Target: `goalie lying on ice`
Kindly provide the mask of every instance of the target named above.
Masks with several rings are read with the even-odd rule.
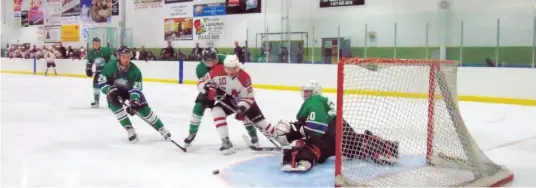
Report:
[[[324,163],[328,157],[335,156],[336,120],[335,104],[326,97],[321,95],[321,86],[317,83],[313,81],[311,83],[302,87],[302,93],[304,101],[297,115],[297,122],[289,123],[280,121],[276,127],[277,140],[283,145],[283,157],[281,165],[281,170],[290,172],[294,171],[301,172],[308,171],[318,163]],[[353,129],[347,122],[343,122],[343,133],[344,137],[342,145],[343,155],[349,158],[356,158],[386,165],[395,164],[398,160],[398,142],[384,140],[374,135],[366,129],[364,134],[356,133]]]

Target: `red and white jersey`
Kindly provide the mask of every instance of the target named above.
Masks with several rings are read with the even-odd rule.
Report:
[[[56,55],[52,52],[47,50],[46,50],[41,51],[45,54],[43,54],[45,59],[47,63],[54,63],[54,59],[56,59]]]
[[[212,70],[203,77],[202,77],[198,83],[198,88],[201,93],[206,93],[204,86],[208,83],[214,83],[218,88],[222,89],[228,95],[232,96],[235,100],[239,106],[245,106],[247,110],[254,102],[254,93],[250,77],[248,73],[241,69],[238,71],[237,75],[234,79],[226,73],[222,64],[216,64],[212,69]]]

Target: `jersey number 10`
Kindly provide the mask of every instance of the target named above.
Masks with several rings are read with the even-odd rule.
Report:
[[[222,85],[226,85],[226,78],[225,77],[221,77],[219,80],[219,84]]]

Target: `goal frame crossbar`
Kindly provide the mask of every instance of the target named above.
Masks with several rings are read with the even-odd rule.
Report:
[[[336,121],[336,155],[335,166],[336,186],[343,186],[350,183],[353,186],[357,185],[343,176],[342,169],[342,154],[343,150],[342,146],[343,132],[342,123],[343,121],[344,87],[345,66],[350,65],[362,66],[373,64],[409,66],[429,66],[428,81],[428,93],[419,97],[427,96],[427,130],[426,163],[433,167],[437,158],[442,158],[442,161],[448,161],[454,164],[464,159],[454,158],[447,156],[442,156],[441,153],[434,155],[433,149],[435,101],[439,98],[447,103],[446,105],[449,117],[452,121],[459,140],[467,140],[469,144],[463,144],[463,148],[464,152],[467,156],[468,162],[476,167],[469,169],[478,174],[484,174],[483,167],[483,162],[479,161],[474,151],[480,150],[476,143],[472,138],[464,122],[459,109],[457,99],[452,94],[446,79],[446,75],[441,69],[441,65],[457,66],[457,62],[450,60],[432,60],[410,59],[393,59],[371,58],[364,59],[356,58],[344,58],[337,64],[337,103],[336,108],[337,112]],[[469,182],[468,185],[481,186],[480,184],[487,186],[501,186],[513,180],[513,174],[507,169],[503,167],[504,171],[493,175],[490,177],[501,176],[495,178],[496,180],[489,180],[480,183],[476,182]],[[436,88],[439,88],[440,95],[436,95]],[[364,94],[368,95],[366,90]],[[356,94],[361,94],[361,92],[357,92]],[[485,179],[491,179],[487,176]],[[362,186],[367,186],[365,185],[356,184]]]

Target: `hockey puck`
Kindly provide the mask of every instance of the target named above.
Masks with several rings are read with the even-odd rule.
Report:
[[[219,174],[220,171],[217,169],[213,170],[212,174],[213,172],[213,175],[215,175]]]

